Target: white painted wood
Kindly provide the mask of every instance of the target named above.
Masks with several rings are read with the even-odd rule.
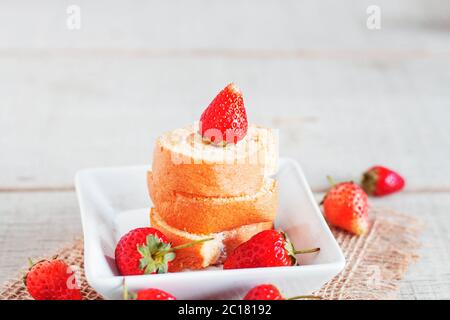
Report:
[[[420,251],[420,260],[411,266],[405,278],[402,283],[399,297],[403,299],[450,299],[450,272],[449,268],[450,262],[450,217],[448,213],[450,212],[450,193],[443,194],[434,194],[395,195],[382,199],[372,200],[373,204],[394,208],[402,212],[413,215],[423,220],[425,227],[422,238],[422,247]]]
[[[82,8],[82,30],[70,32],[66,26],[66,2],[47,0],[31,2],[18,0],[0,2],[0,281],[12,276],[27,257],[50,252],[81,232],[76,200],[72,190],[73,176],[78,169],[93,166],[142,164],[150,162],[154,139],[162,132],[196,120],[212,98],[227,82],[234,81],[242,87],[251,121],[281,129],[281,155],[293,157],[300,161],[313,188],[320,191],[326,188],[325,174],[331,174],[338,180],[356,178],[369,165],[379,163],[394,167],[407,177],[406,193],[381,200],[383,204],[423,217],[430,225],[425,234],[422,258],[410,271],[402,285],[401,298],[450,298],[449,252],[450,166],[450,90],[450,32],[449,3],[437,0],[379,0],[383,27],[378,32],[366,29],[366,8],[374,2],[367,0],[327,1],[200,1],[75,1]],[[70,190],[65,192],[10,192],[30,190]]]
[[[28,265],[27,258],[37,258],[54,253],[58,249],[71,242],[77,237],[81,236],[81,223],[79,217],[79,210],[76,197],[74,192],[59,192],[43,193],[37,192],[35,193],[0,193],[0,285],[8,279],[17,275],[20,270]]]
[[[415,263],[411,265],[406,275],[402,280],[399,295],[399,299],[450,299],[450,274],[448,266],[450,265],[450,217],[448,213],[450,210],[450,193],[438,194],[412,194],[398,193],[390,196],[379,198],[369,198],[371,205],[395,209],[401,212],[415,217],[419,219],[424,223],[424,227],[421,238],[422,246],[419,251],[420,259]],[[315,194],[318,201],[323,198],[323,194]]]
[[[0,193],[0,283],[17,274],[18,269],[26,265],[27,257],[35,257],[53,252],[64,244],[74,239],[81,231],[77,201],[74,192],[53,192],[49,193]],[[399,297],[403,299],[450,299],[450,274],[448,270],[450,263],[450,250],[448,244],[450,240],[450,218],[448,214],[450,207],[450,194],[400,194],[378,199],[371,198],[371,202],[375,205],[393,208],[417,217],[423,220],[426,225],[422,235],[423,247],[420,251],[421,258],[418,262],[412,265],[402,283]],[[317,193],[317,199],[321,199],[323,195]]]
[[[450,191],[450,164],[450,131],[447,126],[450,116],[450,92],[447,85],[450,81],[450,64],[444,60],[380,61],[283,60],[209,59],[162,58],[154,59],[131,59],[119,57],[56,57],[40,59],[0,58],[0,88],[3,97],[0,120],[1,165],[0,188],[54,186],[71,186],[74,174],[79,168],[95,166],[143,164],[150,162],[155,137],[163,132],[198,120],[203,109],[224,85],[233,80],[243,88],[250,121],[280,129],[280,154],[297,158],[301,162],[314,189],[323,189],[326,185],[325,174],[332,174],[339,179],[356,178],[369,164],[380,163],[396,168],[408,178],[408,189],[413,191],[438,188]]]
[[[416,54],[435,53],[450,49],[450,34],[444,31],[448,30],[450,3],[437,0],[379,0],[375,2],[368,0],[347,0],[343,1],[323,0],[292,0],[280,2],[275,0],[225,1],[213,0],[173,1],[143,0],[130,2],[101,0],[92,1],[84,0],[69,2],[55,0],[31,1],[18,0],[0,2],[0,48],[10,53],[11,49],[30,48],[42,49],[57,48],[114,48],[120,51],[145,48],[188,49],[192,48],[242,50],[254,49],[272,51],[282,50],[319,51],[326,55],[328,50],[342,52],[365,50],[370,54],[372,50],[392,52],[411,50]],[[66,27],[67,7],[73,4],[80,5],[82,17],[81,31],[71,31]],[[376,31],[366,29],[367,7],[374,4],[379,5],[381,12],[381,29]],[[22,52],[29,55],[33,52]]]

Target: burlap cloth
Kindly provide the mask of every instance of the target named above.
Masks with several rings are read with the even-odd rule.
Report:
[[[366,235],[358,237],[336,229],[332,230],[346,257],[346,266],[343,271],[320,289],[316,294],[326,299],[395,299],[398,291],[399,282],[411,262],[418,258],[417,251],[420,245],[419,234],[423,224],[416,219],[389,209],[372,208],[370,212],[372,219],[370,230]],[[22,274],[8,281],[0,291],[0,299],[32,299],[27,292],[22,280]],[[78,240],[57,252],[58,257],[64,260],[70,265],[80,266],[83,272],[83,244],[82,240]],[[88,284],[82,271],[81,274],[81,287],[84,298],[89,300],[102,299]]]

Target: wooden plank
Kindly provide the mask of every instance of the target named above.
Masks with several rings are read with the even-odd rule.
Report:
[[[400,193],[391,196],[380,198],[370,198],[371,205],[382,207],[395,209],[402,213],[410,215],[419,219],[424,223],[424,227],[421,238],[422,246],[419,252],[420,257],[418,261],[411,265],[407,273],[401,283],[399,295],[399,299],[450,299],[450,271],[448,267],[450,264],[450,249],[448,245],[450,241],[450,217],[448,213],[450,209],[450,194],[446,193],[440,194],[410,194]],[[319,193],[315,196],[319,202],[323,197],[323,193]]]
[[[81,233],[78,207],[74,193],[70,192],[52,193],[16,193],[0,194],[0,260],[0,283],[17,273],[18,269],[26,264],[27,257],[34,257],[44,254],[49,254]],[[450,262],[450,250],[448,246],[450,239],[450,217],[448,213],[450,209],[450,198],[449,194],[421,195],[400,194],[377,200],[371,200],[374,205],[394,208],[405,213],[419,217],[427,224],[422,236],[423,247],[420,252],[421,257],[419,261],[412,265],[401,285],[400,298],[407,299],[439,299],[450,298],[450,273],[448,269]],[[322,194],[317,194],[317,199],[321,198]]]
[[[250,1],[233,3],[216,1],[143,1],[130,3],[105,1],[78,1],[82,10],[82,30],[70,32],[66,27],[66,4],[53,0],[45,0],[38,3],[18,1],[0,3],[0,92],[2,99],[0,110],[0,247],[0,281],[13,274],[27,257],[51,251],[81,232],[72,180],[77,169],[85,167],[111,165],[131,165],[150,162],[154,138],[162,132],[195,120],[215,93],[229,81],[235,81],[244,89],[250,120],[281,129],[281,155],[293,157],[300,161],[313,188],[320,191],[326,188],[325,174],[331,174],[337,179],[357,179],[360,172],[373,163],[381,163],[396,168],[407,177],[407,189],[403,195],[387,198],[382,203],[423,217],[431,224],[424,234],[423,258],[413,267],[403,283],[401,298],[449,298],[448,245],[450,172],[449,90],[450,71],[449,2],[420,0],[376,1],[382,11],[382,29],[374,32],[366,28],[366,7],[374,3],[368,0],[330,1]]]
[[[373,204],[394,208],[402,212],[413,215],[423,220],[425,224],[422,239],[422,247],[420,251],[420,260],[411,266],[405,278],[402,282],[400,294],[400,298],[405,299],[450,299],[450,270],[448,267],[450,264],[450,249],[448,244],[450,243],[450,217],[448,213],[450,210],[450,193],[437,195],[428,194],[414,195],[395,195],[384,199],[372,200]]]
[[[356,178],[369,165],[379,163],[394,167],[407,176],[409,192],[428,191],[449,191],[450,162],[450,132],[447,127],[450,116],[449,99],[450,65],[439,60],[389,61],[366,61],[294,60],[196,59],[182,58],[132,59],[117,57],[56,57],[42,59],[0,58],[0,89],[4,98],[0,112],[0,145],[2,150],[0,188],[5,191],[20,188],[70,188],[76,171],[83,167],[144,164],[150,162],[155,138],[164,131],[188,124],[197,119],[214,95],[228,82],[234,80],[243,88],[250,121],[280,129],[281,143],[279,154],[296,158],[303,166],[313,188],[318,191],[326,187],[325,174],[332,174],[338,179]]]
[[[12,277],[16,276],[21,268],[27,266],[27,258],[37,258],[43,255],[51,254],[66,244],[71,242],[77,237],[81,235],[81,225],[78,205],[74,192],[42,193],[0,193],[0,284]]]
[[[8,52],[12,49],[32,48],[36,49],[55,48],[115,48],[121,50],[149,48],[162,48],[184,50],[193,48],[216,49],[228,48],[233,52],[250,49],[267,51],[312,49],[320,52],[334,50],[341,52],[363,50],[370,53],[374,50],[383,52],[414,51],[419,54],[446,51],[450,49],[450,34],[446,32],[450,19],[446,13],[450,10],[450,4],[444,1],[408,0],[378,0],[376,4],[381,8],[381,29],[376,31],[366,29],[367,7],[374,4],[371,0],[332,1],[294,0],[280,2],[275,0],[264,1],[252,0],[243,2],[235,0],[231,2],[198,0],[190,1],[136,1],[130,2],[101,0],[93,1],[80,0],[75,3],[81,7],[81,31],[70,31],[66,25],[68,3],[55,0],[45,0],[37,2],[14,1],[0,3],[0,18],[3,26],[0,30],[0,48]]]

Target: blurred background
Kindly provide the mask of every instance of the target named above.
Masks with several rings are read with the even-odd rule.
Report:
[[[450,70],[450,2],[434,0],[345,0],[238,1],[194,0],[142,1],[70,0],[12,1],[2,0],[0,7],[0,282],[16,274],[28,257],[48,253],[81,234],[78,206],[73,185],[73,177],[77,170],[88,167],[150,164],[154,139],[163,132],[199,119],[202,112],[219,90],[232,80],[243,90],[249,121],[280,129],[280,155],[296,158],[301,163],[312,188],[319,199],[327,188],[326,175],[330,174],[337,180],[359,179],[360,173],[375,163],[395,168],[407,178],[407,188],[403,193],[371,202],[376,205],[388,206],[423,219],[427,226],[423,238],[422,259],[412,267],[402,283],[400,298],[450,298]]]

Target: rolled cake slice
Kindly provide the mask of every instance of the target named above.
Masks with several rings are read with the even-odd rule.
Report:
[[[163,192],[165,188],[161,188],[153,182],[152,172],[148,172],[148,184],[150,195],[159,214],[170,226],[185,231],[195,233],[205,234],[230,230],[245,225],[262,222],[272,222],[275,218],[277,210],[278,198],[278,193],[277,182],[273,179],[267,177],[264,181],[263,187],[254,194],[231,197],[202,197],[194,196],[181,192]]]
[[[278,159],[278,137],[276,131],[256,126],[249,126],[248,132],[245,138],[236,144],[229,144],[224,147],[205,142],[197,132],[197,125],[192,125],[184,128],[177,129],[165,134],[157,139],[154,151],[152,167],[154,184],[165,192],[181,192],[195,196],[208,197],[229,197],[256,193],[264,186],[264,178],[276,172]]]
[[[203,234],[198,234],[190,233],[175,228],[164,221],[156,210],[153,207],[150,211],[150,216],[151,226],[159,230],[166,235],[173,246],[177,246],[183,244],[193,241],[211,237],[215,239],[192,246],[188,248],[182,249],[176,251],[176,258],[171,262],[170,271],[175,272],[182,271],[188,269],[202,269],[212,265],[216,265],[220,263],[225,259],[228,252],[232,252],[238,245],[248,240],[254,235],[264,230],[273,229],[273,222],[264,222],[241,226],[237,228],[219,233]]]

